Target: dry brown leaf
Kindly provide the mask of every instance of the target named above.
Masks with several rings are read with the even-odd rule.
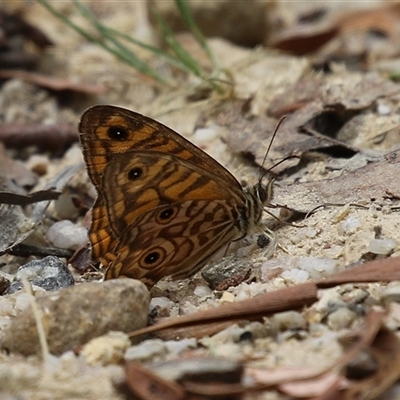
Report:
[[[400,280],[400,258],[396,257],[382,260],[373,261],[336,274],[329,278],[312,283],[301,284],[261,295],[245,300],[223,305],[212,309],[204,310],[192,314],[175,317],[167,318],[158,322],[153,325],[130,333],[130,337],[136,337],[140,335],[154,332],[166,329],[207,324],[211,323],[227,321],[249,320],[267,316],[273,313],[286,311],[300,308],[311,304],[317,300],[317,289],[331,287],[340,284],[356,282],[388,282],[396,280]]]
[[[347,376],[348,387],[341,390],[337,387],[333,387],[321,396],[316,398],[316,400],[323,400],[338,399],[349,400],[358,399],[371,400],[375,399],[393,384],[400,376],[400,341],[394,332],[389,331],[386,327],[382,326],[384,313],[383,310],[375,308],[368,314],[364,326],[356,331],[353,339],[356,343],[351,348],[341,359],[335,366],[336,369],[341,368],[344,372],[346,367],[363,351],[368,350],[376,363],[375,373],[369,374],[365,379],[351,379]]]
[[[308,379],[315,379],[326,373],[319,368],[313,368],[301,366],[295,367],[285,367],[270,369],[262,369],[250,366],[245,367],[245,374],[257,385],[261,385],[266,388],[269,387],[275,387],[278,385],[282,385],[289,382],[298,381],[305,381]]]
[[[203,116],[203,120],[211,120],[220,127],[224,129],[224,139],[230,148],[237,153],[253,157],[258,164],[266,169],[273,167],[276,163],[291,155],[301,156],[305,152],[335,146],[341,146],[344,152],[355,154],[358,150],[327,136],[319,135],[318,137],[300,132],[302,126],[315,119],[323,112],[323,103],[316,101],[287,117],[280,126],[266,160],[264,158],[278,121],[269,117],[246,115],[246,109],[249,101],[238,100],[227,104],[215,111],[215,115]],[[299,158],[287,160],[274,168],[274,172],[278,172],[299,164]]]
[[[316,284],[318,288],[327,288],[351,282],[388,282],[398,280],[400,280],[400,257],[389,257],[389,258],[367,262],[367,263],[351,268],[347,269],[322,280],[317,281]]]
[[[383,327],[378,333],[371,347],[370,351],[377,364],[377,368],[376,373],[362,380],[356,381],[353,380],[350,386],[342,395],[342,400],[352,400],[356,398],[360,398],[361,393],[364,400],[371,400],[375,399],[399,379],[400,375],[400,342],[395,333],[390,331]]]
[[[313,368],[280,368],[269,370],[248,366],[244,370],[246,378],[244,381],[253,383],[244,385],[241,379],[232,377],[228,379],[224,374],[225,378],[221,381],[214,375],[207,374],[202,378],[202,367],[195,369],[198,373],[191,373],[185,372],[181,375],[174,373],[167,374],[172,379],[180,381],[188,396],[195,395],[207,398],[227,398],[232,399],[243,394],[271,389],[279,391],[294,398],[312,398],[316,400],[353,400],[357,398],[371,400],[382,393],[400,377],[400,341],[394,333],[389,331],[383,326],[384,310],[375,306],[368,314],[364,324],[344,338],[348,348],[344,355],[328,369],[324,371]],[[151,399],[147,395],[147,388],[152,385],[156,390],[155,394],[167,392],[166,399],[174,398],[176,388],[169,388],[170,382],[163,379],[158,375],[132,363],[134,373],[129,379],[135,383],[135,393],[139,395],[139,391],[143,390],[141,399]],[[361,354],[367,350],[371,353],[378,366],[374,373],[369,375],[365,378],[356,380],[350,378],[346,371],[349,365]],[[168,361],[159,365],[155,364],[151,368],[160,373],[168,371],[186,371],[194,369],[185,365],[190,359]]]
[[[344,34],[357,32],[367,34],[373,31],[378,31],[393,41],[397,40],[399,32],[400,10],[399,4],[385,4],[379,8],[346,12],[335,16],[325,15],[325,13],[320,12],[320,18],[312,18],[310,22],[304,23],[303,19],[297,24],[288,28],[276,35],[272,39],[268,44],[272,47],[299,55],[309,54],[317,50],[330,40],[336,37],[339,41]],[[364,41],[360,41],[360,46],[364,46]]]
[[[131,362],[127,362],[125,366],[126,381],[132,393],[139,397],[140,400],[183,400],[185,397],[185,393],[182,387],[178,383],[164,379],[163,378],[137,363]]]
[[[0,125],[0,141],[7,147],[14,147],[21,148],[34,145],[38,148],[55,152],[66,149],[71,144],[78,141],[78,132],[76,126],[69,124],[24,124],[4,123]]]
[[[287,288],[274,292],[262,294],[256,297],[233,303],[222,305],[213,309],[203,310],[196,313],[177,317],[167,318],[151,326],[132,332],[129,337],[135,337],[142,334],[154,332],[163,329],[195,325],[200,325],[213,322],[232,321],[243,319],[254,319],[269,315],[271,313],[296,309],[309,305],[316,301],[317,297],[317,291],[314,283],[307,283]]]
[[[359,10],[346,13],[338,16],[336,23],[341,32],[346,32],[358,30],[366,31],[375,30],[383,32],[387,35],[397,39],[398,30],[398,26],[400,19],[400,9],[399,4],[393,3],[395,4],[386,4],[379,8],[368,10]]]
[[[387,154],[379,161],[371,163],[361,168],[343,174],[335,178],[313,182],[297,183],[285,186],[276,186],[274,190],[274,203],[302,212],[308,212],[319,206],[333,204],[341,205],[350,204],[362,204],[374,202],[379,203],[394,194],[399,193],[400,181],[399,169],[400,155],[400,151],[395,151]]]
[[[54,91],[63,91],[68,90],[81,93],[90,94],[103,94],[107,89],[105,86],[97,84],[92,84],[81,82],[74,82],[69,79],[39,74],[39,73],[17,70],[0,70],[0,78],[6,79],[17,78]]]
[[[53,45],[53,42],[38,28],[30,24],[20,17],[19,15],[8,13],[0,9],[0,26],[2,30],[4,35],[4,39],[5,43],[8,43],[8,40],[14,36],[19,35],[23,35],[27,39],[31,41],[36,44],[40,48],[45,48],[49,46]]]
[[[1,161],[0,166],[0,176],[10,182],[6,185],[11,185],[11,180],[13,186],[18,186],[21,191],[20,194],[24,194],[23,187],[30,187],[34,186],[37,182],[37,175],[25,167],[23,163],[10,157],[7,152],[3,144],[0,141],[0,157]],[[9,188],[14,192],[13,188]],[[5,188],[0,188],[2,191]]]
[[[339,28],[333,24],[326,23],[322,24],[319,24],[315,26],[307,24],[299,24],[287,29],[279,34],[272,38],[272,40],[268,43],[271,47],[297,55],[303,55],[311,53],[317,50],[339,33]]]
[[[155,332],[155,336],[160,338],[165,341],[170,340],[180,340],[184,338],[193,338],[200,339],[209,336],[211,336],[225,329],[232,325],[232,321],[227,321],[225,322],[219,322],[202,325],[180,327],[176,327]]]
[[[349,400],[357,398],[372,399],[388,388],[400,374],[398,366],[400,355],[394,358],[399,360],[390,362],[390,367],[386,368],[388,347],[397,352],[400,342],[394,334],[382,328],[384,311],[378,308],[373,308],[369,313],[364,324],[349,335],[347,341],[352,341],[349,350],[331,367],[324,371],[319,371],[315,369],[293,368],[280,368],[273,370],[262,370],[252,367],[247,367],[245,371],[254,381],[257,389],[277,388],[282,392],[295,398],[312,398],[316,400]],[[364,380],[354,381],[345,376],[346,367],[362,352],[369,348],[374,351],[375,358],[381,360],[380,367],[376,373]],[[389,346],[382,346],[381,336],[388,340]],[[388,368],[392,368],[396,365],[395,372],[388,373]],[[378,347],[378,352],[373,350]]]
[[[184,388],[186,393],[185,400],[205,400],[211,397],[216,400],[239,400],[242,393],[247,389],[242,385],[243,367],[242,363],[234,360],[211,356],[201,357],[187,357],[148,364],[147,366],[150,371],[168,382],[177,382]]]
[[[0,255],[15,245],[20,243],[33,233],[37,226],[42,220],[45,211],[49,204],[49,200],[37,202],[32,208],[32,212],[29,218],[26,217],[20,206],[0,205],[0,218],[2,222],[2,228],[0,231]],[[62,189],[66,184],[79,170],[83,168],[83,164],[81,165],[75,165],[66,167],[56,176],[50,180],[44,190],[47,190],[51,188],[58,192],[62,191]]]

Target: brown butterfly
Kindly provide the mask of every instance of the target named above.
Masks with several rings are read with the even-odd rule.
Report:
[[[98,192],[98,196],[93,207],[92,222],[89,232],[93,259],[108,267],[104,278],[128,277],[142,280],[149,288],[164,276],[185,277],[195,273],[206,264],[216,252],[231,242],[244,237],[258,226],[265,206],[272,199],[272,180],[266,186],[260,181],[255,186],[243,188],[232,174],[211,157],[177,133],[157,121],[129,110],[109,105],[99,105],[84,111],[79,127],[81,144],[89,175]],[[273,239],[273,233],[268,230],[267,234]]]

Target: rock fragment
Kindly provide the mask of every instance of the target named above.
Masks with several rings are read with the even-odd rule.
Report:
[[[128,279],[118,279],[100,283],[86,283],[63,289],[36,299],[37,306],[42,316],[41,320],[46,336],[50,352],[57,355],[85,344],[92,339],[112,331],[130,332],[146,326],[149,306],[150,296],[146,286],[139,281]],[[29,306],[16,317],[0,339],[0,347],[9,351],[27,355],[38,354],[40,349],[36,323],[31,307]]]

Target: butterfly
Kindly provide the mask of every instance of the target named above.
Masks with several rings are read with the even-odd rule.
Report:
[[[150,288],[166,275],[178,278],[190,276],[203,267],[220,249],[258,229],[264,208],[271,201],[273,194],[273,181],[263,184],[260,179],[256,185],[243,188],[235,177],[217,161],[173,130],[155,120],[127,109],[109,105],[99,105],[88,109],[83,114],[79,125],[80,139],[89,176],[95,187],[98,195],[92,210],[92,222],[89,232],[93,259],[102,263],[106,268],[105,279],[124,277],[139,279]],[[267,235],[275,240],[273,232],[266,230]]]

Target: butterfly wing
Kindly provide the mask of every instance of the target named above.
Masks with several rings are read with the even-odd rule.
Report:
[[[238,215],[237,211],[230,200],[190,200],[168,205],[160,206],[145,213],[137,218],[134,225],[127,228],[114,252],[116,257],[110,264],[106,274],[106,279],[125,277],[139,279],[149,287],[153,286],[157,281],[166,276],[183,277],[194,273],[198,270],[223,246],[240,235],[240,229],[234,225]]]
[[[234,176],[211,157],[170,128],[148,117],[123,108],[106,105],[99,105],[88,109],[83,114],[79,126],[80,138],[83,148],[84,157],[88,168],[89,176],[98,190],[102,190],[101,185],[102,177],[109,162],[117,155],[133,151],[155,151],[176,156],[177,158],[189,161],[203,169],[212,172],[218,170],[220,175],[227,183],[240,189],[240,185]]]
[[[231,200],[240,205],[244,202],[242,190],[236,190],[229,185],[214,172],[206,171],[191,162],[179,159],[176,156],[152,151],[145,152],[129,152],[121,155],[111,161],[104,172],[102,185],[104,192],[104,198],[107,205],[108,216],[111,227],[117,236],[121,235],[130,224],[136,224],[136,220],[140,215],[160,206],[191,200]]]
[[[92,249],[92,257],[95,261],[99,261],[106,267],[115,257],[112,251],[118,244],[118,238],[110,226],[104,198],[99,194],[92,208],[92,220],[89,232],[89,238]]]
[[[177,207],[187,201],[206,201],[210,203],[215,200],[223,201],[236,205],[237,209],[244,207],[245,201],[242,191],[234,190],[217,175],[204,170],[189,162],[182,160],[178,160],[175,156],[156,152],[128,152],[117,157],[109,162],[103,174],[102,184],[103,194],[99,196],[93,208],[93,222],[89,232],[93,258],[100,261],[106,266],[113,260],[118,252],[117,248],[123,234],[133,226],[140,226],[143,222],[143,218],[163,206],[173,205]],[[158,236],[157,228],[161,227],[163,220],[153,220],[154,226],[152,230],[153,240]],[[238,213],[229,214],[231,226],[238,218]],[[217,217],[215,221],[208,215],[210,226],[217,225],[221,222]],[[185,223],[190,225],[190,221],[186,219]],[[130,238],[136,242],[131,233]]]
[[[114,250],[118,243],[121,232],[140,214],[163,203],[164,199],[158,194],[151,191],[151,187],[155,187],[150,178],[157,175],[156,170],[147,176],[150,180],[142,181],[146,186],[140,190],[138,186],[134,187],[130,182],[121,186],[115,185],[114,167],[123,170],[123,164],[118,161],[121,156],[125,161],[133,157],[138,152],[152,152],[175,157],[174,161],[176,165],[183,161],[196,166],[201,170],[214,174],[218,171],[218,180],[225,182],[220,187],[229,187],[239,194],[242,188],[233,175],[212,158],[171,129],[158,122],[140,114],[118,107],[101,105],[93,107],[83,113],[79,127],[81,141],[89,175],[98,192],[98,197],[93,208],[93,217],[89,235],[92,246],[92,255],[95,260],[100,260],[106,267],[115,257]],[[125,201],[124,189],[129,189],[131,194]],[[190,190],[192,198],[198,191]],[[225,193],[216,197],[225,198]],[[168,198],[168,202],[173,201],[173,196]],[[143,195],[135,200],[135,195]],[[119,179],[125,179],[121,173]],[[163,181],[159,174],[158,181]],[[197,179],[199,185],[201,180]]]

